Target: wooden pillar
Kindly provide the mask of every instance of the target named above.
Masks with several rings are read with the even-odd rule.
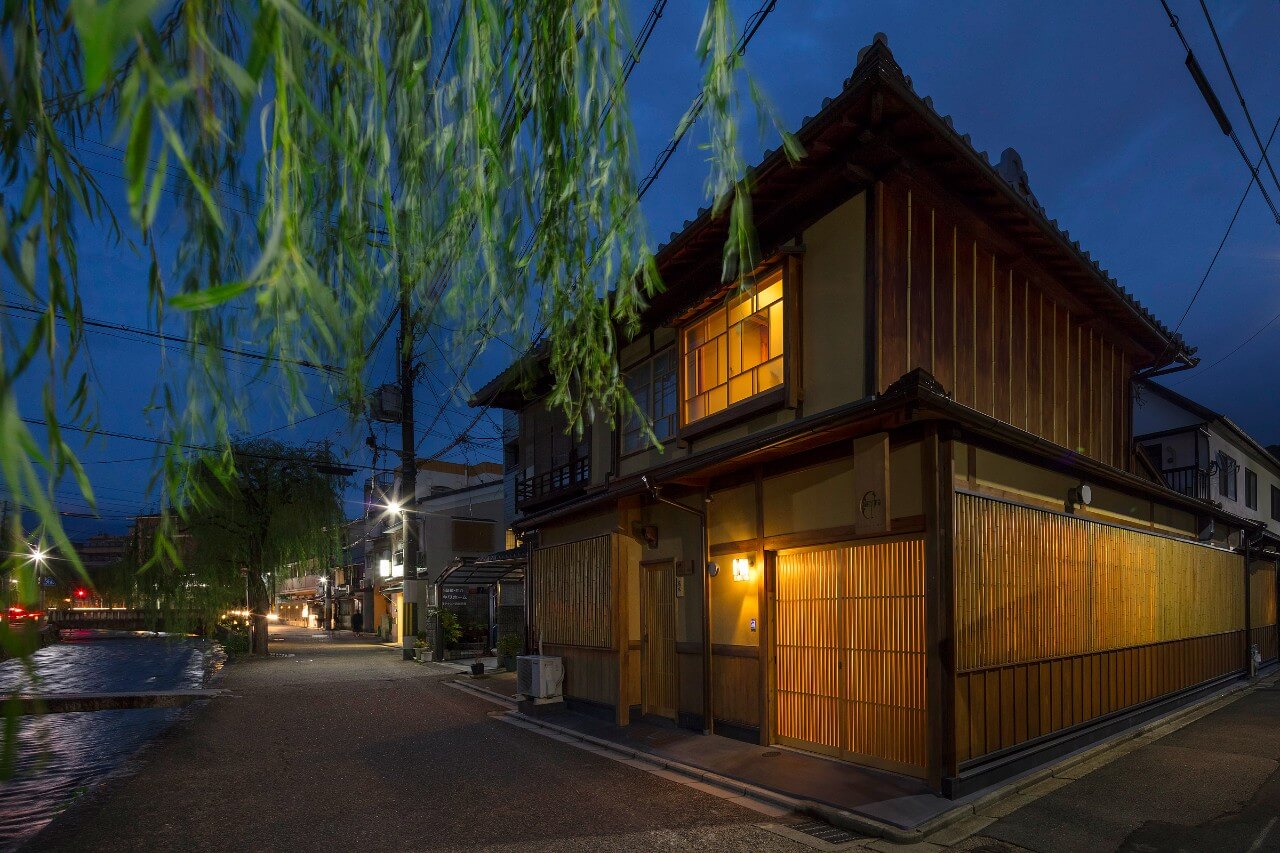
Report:
[[[1252,666],[1251,662],[1252,630],[1252,592],[1251,587],[1252,577],[1251,554],[1247,530],[1241,530],[1241,537],[1244,565],[1244,649],[1245,653],[1244,670],[1247,676],[1251,673]]]
[[[617,681],[616,722],[620,727],[629,725],[630,702],[628,673],[630,656],[629,651],[629,609],[627,605],[628,578],[629,566],[626,560],[621,535],[613,532],[610,536],[611,584],[611,593],[615,649],[617,654]]]
[[[772,568],[764,553],[764,500],[763,469],[758,464],[755,469],[755,530],[756,534],[755,551],[755,564],[758,568],[757,589],[757,611],[758,615],[757,634],[759,673],[758,681],[759,687],[759,740],[763,746],[771,742],[773,728],[770,722],[770,710],[772,703],[772,619],[770,611],[771,591],[770,573]]]
[[[954,525],[953,442],[945,426],[930,424],[927,429],[923,447],[923,498],[925,516],[926,686],[927,751],[926,776],[928,784],[941,791],[944,778],[957,774],[955,713],[956,679],[954,640]]]

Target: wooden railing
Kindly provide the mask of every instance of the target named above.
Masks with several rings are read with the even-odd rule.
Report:
[[[1190,497],[1207,500],[1209,496],[1209,474],[1193,465],[1165,470],[1163,473],[1167,486],[1173,490]]]
[[[516,477],[515,490],[517,505],[521,507],[555,496],[569,493],[586,486],[590,477],[589,457],[585,456],[579,457],[575,456],[567,463],[545,471],[526,476]]]

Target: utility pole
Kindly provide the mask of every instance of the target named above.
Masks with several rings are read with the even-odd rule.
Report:
[[[416,490],[415,428],[414,415],[414,388],[416,373],[413,357],[414,343],[409,284],[405,271],[400,270],[400,348],[399,377],[401,396],[401,472],[398,504],[401,509],[401,528],[404,539],[403,556],[404,575],[402,590],[403,612],[399,619],[402,642],[402,653],[405,660],[411,660],[413,656],[412,638],[417,632],[417,580],[418,544],[413,522]]]

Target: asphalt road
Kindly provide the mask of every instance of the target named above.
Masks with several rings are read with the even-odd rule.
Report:
[[[438,670],[401,661],[396,653],[339,635],[334,642],[313,631],[285,628],[271,659],[232,663],[216,686],[230,690],[144,750],[130,774],[106,783],[34,839],[30,849],[62,851],[425,850],[799,850],[804,848],[756,826],[769,818],[721,799],[489,718],[494,705],[444,685]]]
[[[1121,853],[1259,853],[1280,850],[1280,689],[1274,686],[1257,690],[1215,712],[1127,754],[1003,817],[960,846],[963,850],[990,853],[1025,850],[1046,853],[1117,851]]]

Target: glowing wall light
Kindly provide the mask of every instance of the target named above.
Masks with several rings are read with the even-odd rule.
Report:
[[[732,559],[732,576],[734,581],[748,581],[751,577],[751,558],[741,557]]]

